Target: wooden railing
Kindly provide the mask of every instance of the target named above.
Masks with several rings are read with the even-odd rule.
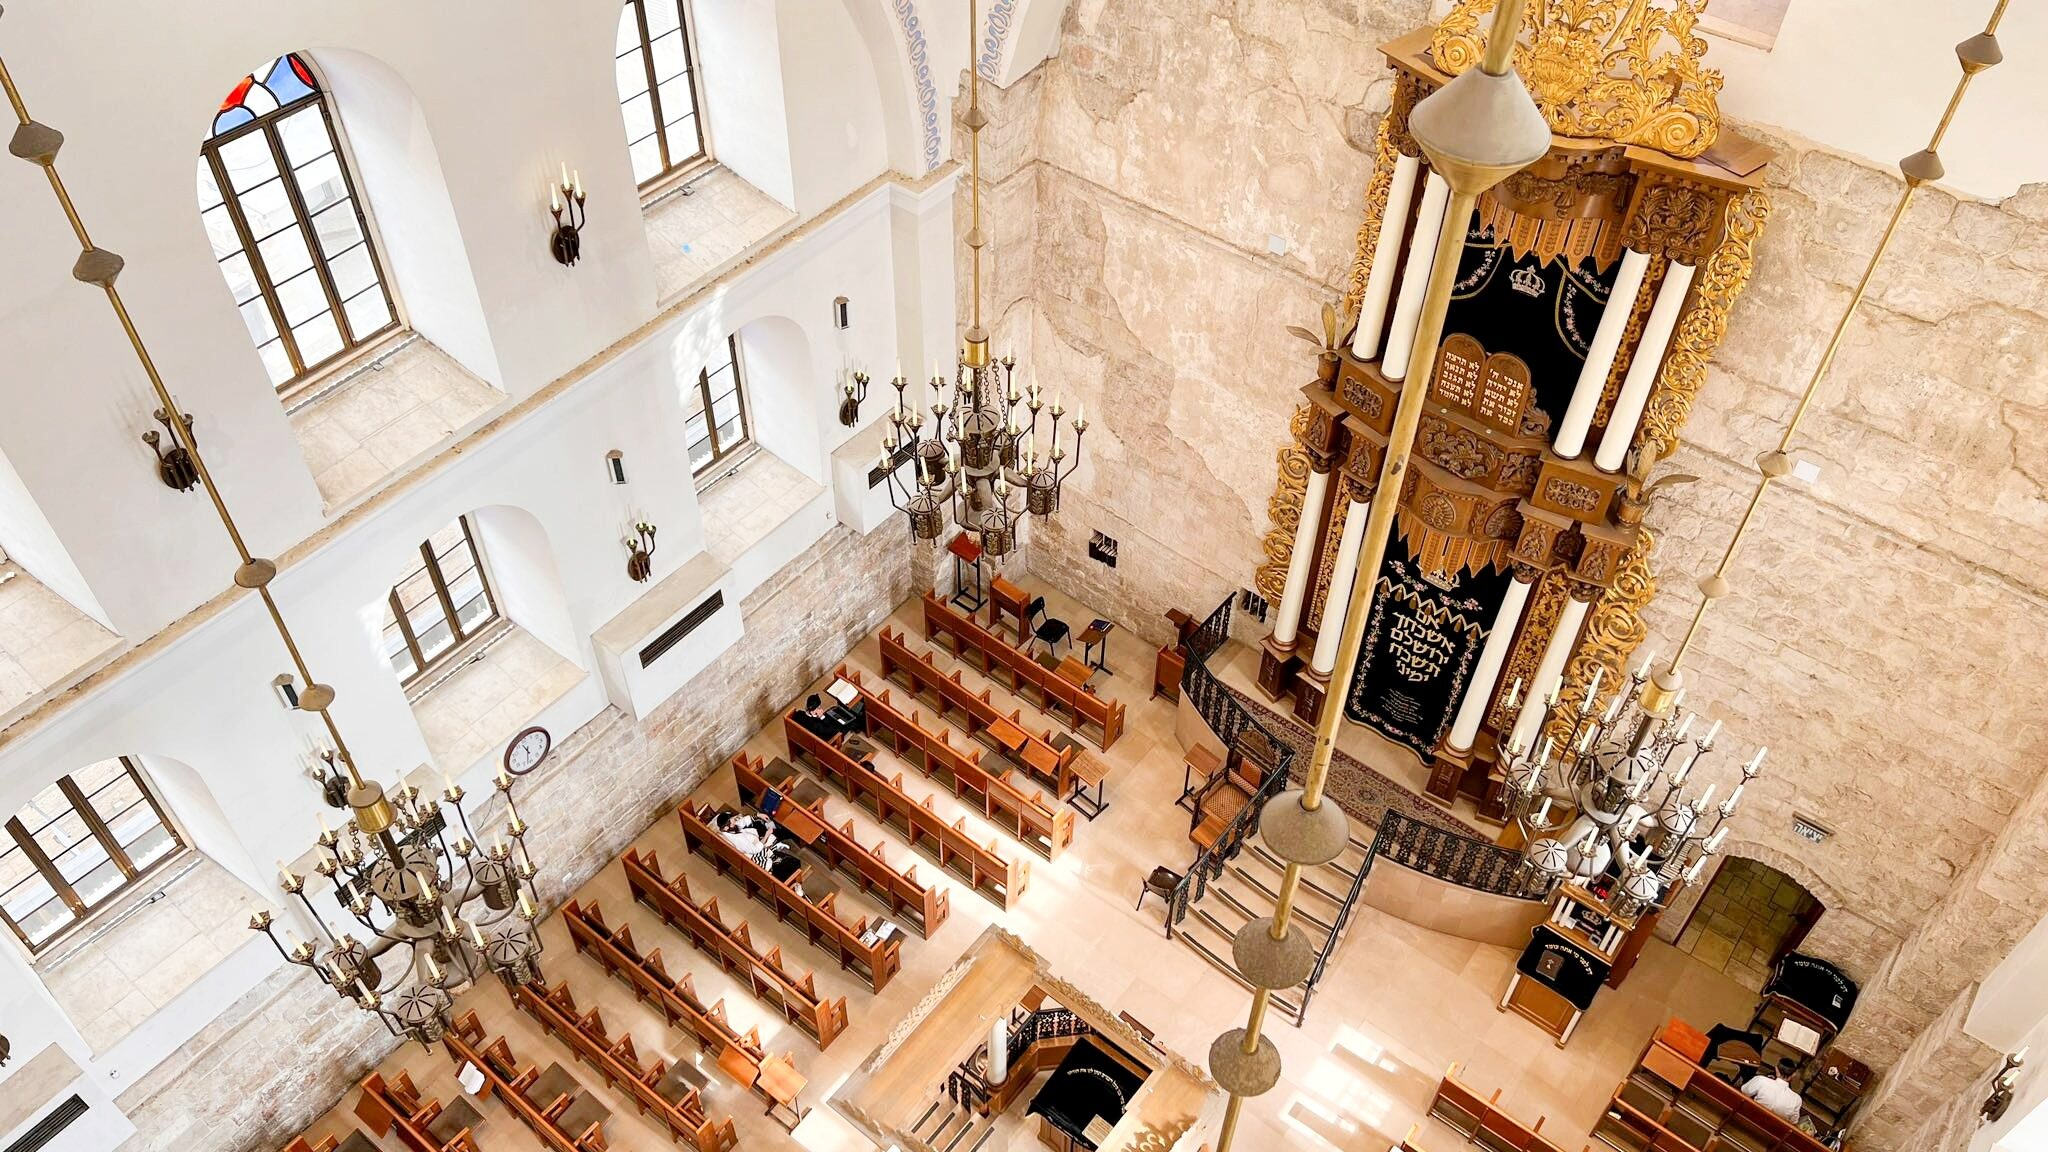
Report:
[[[1028,859],[1006,857],[993,841],[981,845],[966,829],[964,816],[949,824],[932,809],[930,798],[915,800],[905,791],[901,773],[890,778],[850,757],[841,749],[785,715],[785,735],[792,757],[807,760],[851,801],[872,811],[880,822],[902,832],[913,847],[923,851],[974,889],[1008,909],[1023,893],[1029,878]]]
[[[511,993],[514,1002],[543,1026],[544,1030],[562,1040],[580,1060],[597,1070],[611,1087],[626,1092],[642,1116],[652,1114],[676,1143],[685,1143],[701,1152],[726,1152],[738,1144],[732,1119],[713,1122],[707,1114],[698,1090],[686,1084],[669,1096],[660,1089],[671,1068],[668,1062],[657,1057],[650,1065],[642,1066],[633,1038],[625,1033],[614,1039],[608,1034],[599,1008],[580,1012],[566,981],[550,989],[538,983],[512,986]]]
[[[786,883],[725,839],[710,823],[717,809],[710,805],[696,807],[686,800],[678,811],[687,850],[709,860],[717,873],[737,883],[751,898],[773,910],[779,923],[795,923],[804,933],[809,943],[833,956],[842,968],[863,978],[874,992],[880,992],[901,968],[901,939],[893,936],[880,942],[869,939],[870,921],[863,915],[848,923],[836,913],[836,892],[814,902],[793,887],[803,879],[801,869]],[[653,864],[652,852],[647,859],[651,871]]]
[[[633,939],[629,925],[607,926],[598,905],[583,906],[571,900],[561,912],[575,950],[597,962],[609,973],[632,989],[638,1001],[655,1005],[672,1028],[679,1028],[705,1051],[715,1053],[719,1067],[746,1087],[753,1088],[761,1065],[771,1058],[766,1052],[756,1028],[741,1032],[731,1024],[722,999],[706,1005],[697,994],[689,972],[676,979],[668,973],[659,948],[642,955]]]
[[[753,943],[747,921],[729,926],[722,920],[715,895],[698,904],[690,891],[686,877],[680,874],[671,879],[662,875],[656,853],[629,849],[622,860],[632,898],[658,914],[665,922],[689,938],[696,948],[719,963],[720,968],[748,987],[757,998],[780,1008],[785,1018],[812,1037],[822,1051],[847,1027],[846,998],[829,999],[818,992],[814,972],[792,972],[785,969],[779,944],[760,950]]]
[[[860,672],[842,665],[835,671],[838,678],[855,686],[862,701],[867,734],[891,749],[936,783],[944,785],[960,800],[977,806],[986,819],[1011,832],[1021,843],[1054,860],[1071,844],[1077,814],[1056,797],[1049,800],[1011,769],[984,763],[981,749],[953,745],[950,730],[926,729],[921,712],[899,708],[888,689],[876,693],[865,686]]]
[[[853,879],[863,893],[886,902],[892,913],[927,939],[950,915],[950,891],[940,886],[923,884],[918,878],[915,863],[900,872],[883,857],[884,841],[870,847],[860,844],[852,819],[835,826],[825,812],[823,796],[806,806],[797,804],[792,794],[796,770],[783,759],[766,764],[742,751],[732,762],[741,800],[758,808],[767,792],[774,788],[783,799],[775,818],[787,828],[796,822],[791,809],[802,811],[817,828],[817,835],[806,844],[832,868]]]
[[[443,1038],[443,1045],[455,1060],[475,1066],[485,1077],[485,1087],[477,1095],[484,1097],[495,1095],[553,1152],[599,1152],[610,1147],[600,1118],[571,1131],[564,1127],[563,1117],[585,1091],[579,1082],[570,1084],[578,1093],[561,1092],[543,1104],[526,1097],[526,1092],[541,1076],[539,1067],[521,1067],[503,1036],[488,1041],[474,1010],[457,1020],[454,1027]]]
[[[884,626],[879,639],[882,676],[904,685],[914,697],[932,702],[940,719],[957,718],[970,736],[999,747],[990,727],[1004,721],[1024,737],[1013,757],[1029,774],[1052,790],[1056,799],[1070,795],[1073,785],[1073,764],[1078,758],[1080,747],[1069,739],[1063,748],[1055,744],[1050,730],[1034,734],[1025,724],[1021,710],[1012,708],[1007,715],[993,700],[990,689],[978,691],[963,681],[958,670],[949,675],[938,670],[931,652],[914,652],[901,630]]]
[[[964,660],[968,651],[979,653],[982,674],[996,680],[999,668],[1013,691],[1022,692],[1026,685],[1034,689],[1047,712],[1072,714],[1076,730],[1086,734],[1084,725],[1093,724],[1104,750],[1114,744],[1124,731],[1125,711],[1122,704],[1065,680],[972,619],[955,611],[942,600],[928,592],[923,597],[923,630],[927,642],[942,632],[949,637],[955,655]]]
[[[428,1129],[443,1109],[438,1100],[423,1100],[407,1072],[401,1071],[389,1082],[379,1073],[372,1072],[363,1082],[354,1113],[380,1138],[396,1131],[400,1143],[413,1152],[480,1152],[472,1131],[465,1126],[445,1141],[436,1138]]]

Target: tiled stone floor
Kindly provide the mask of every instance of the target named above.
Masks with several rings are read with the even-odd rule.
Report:
[[[11,561],[0,559],[0,714],[7,713],[118,645],[120,639]]]
[[[341,506],[444,443],[506,399],[504,394],[473,376],[427,340],[416,337],[402,347],[357,370],[336,387],[290,413],[290,421],[307,464],[329,509]]]
[[[471,660],[428,690],[412,706],[437,768],[452,774],[466,769],[485,753],[498,749],[531,722],[534,716],[581,681],[586,672],[516,625]]]
[[[1191,857],[1185,813],[1173,805],[1182,779],[1174,704],[1148,698],[1153,652],[1126,628],[1112,634],[1108,662],[1116,674],[1098,687],[1128,705],[1127,734],[1108,752],[1110,808],[1098,821],[1080,823],[1072,848],[1054,862],[1032,856],[944,793],[933,807],[1031,860],[1030,888],[1008,912],[950,882],[952,916],[931,939],[907,938],[902,972],[881,995],[872,994],[683,849],[675,820],[658,820],[637,843],[658,851],[664,870],[685,872],[700,899],[714,894],[729,922],[745,916],[758,946],[779,943],[792,962],[813,965],[821,992],[848,996],[850,1029],[824,1053],[629,899],[616,862],[587,883],[576,898],[599,903],[610,922],[630,924],[645,948],[662,947],[671,973],[690,972],[705,999],[721,997],[738,1027],[759,1026],[770,1051],[789,1051],[810,1083],[803,1100],[814,1109],[792,1137],[762,1117],[759,1102],[722,1078],[694,1048],[571,947],[557,917],[542,922],[548,980],[568,980],[582,1004],[600,1006],[613,1033],[631,1032],[641,1054],[699,1061],[710,1071],[709,1108],[735,1117],[742,1147],[869,1151],[873,1146],[826,1103],[836,1087],[992,921],[1015,931],[1093,998],[1156,1029],[1160,1043],[1200,1063],[1217,1032],[1241,1025],[1249,998],[1240,986],[1162,934],[1158,901],[1132,911],[1144,877],[1156,864],[1183,867]],[[1268,1029],[1286,1062],[1279,1087],[1246,1107],[1236,1147],[1247,1152],[1382,1152],[1419,1120],[1445,1067],[1460,1061],[1462,1077],[1528,1120],[1548,1116],[1545,1133],[1576,1148],[1655,1028],[1675,1014],[1700,1026],[1747,1017],[1753,994],[1662,942],[1651,941],[1626,986],[1603,994],[1564,1050],[1528,1022],[1495,1007],[1514,961],[1514,951],[1438,935],[1361,906],[1303,1028],[1276,1022]],[[486,986],[461,1001],[528,1061],[567,1060],[566,1054],[511,1009],[502,990]],[[888,858],[933,877],[936,867],[835,793],[826,805],[833,820],[853,820],[863,841],[884,840]],[[457,1090],[446,1056],[408,1045],[384,1063],[385,1071],[406,1067],[428,1093],[449,1100]],[[659,1148],[666,1142],[616,1097],[606,1097],[615,1118],[606,1128],[613,1147]],[[539,1143],[495,1103],[485,1101],[482,1139],[490,1148],[525,1152]],[[1083,621],[1095,613],[1024,576],[1026,590],[1046,593],[1052,614]],[[699,799],[724,802],[735,795],[729,768],[720,766],[696,794]],[[342,1134],[351,1124],[352,1092],[311,1131]],[[747,750],[767,757],[786,754],[779,726],[751,738]],[[880,673],[873,636],[858,643],[848,661],[871,677]],[[1461,1141],[1425,1122],[1421,1141],[1452,1152]],[[921,648],[914,600],[893,617]],[[841,911],[880,911],[847,884]],[[918,796],[932,791],[913,770],[897,763]],[[537,838],[545,868],[546,829]]]
[[[128,1033],[251,938],[247,918],[264,900],[227,872],[195,851],[187,851],[182,858],[164,865],[164,871],[126,896],[106,915],[119,921],[90,947],[65,957],[66,944],[58,944],[56,958],[38,964],[52,993],[95,1053],[103,1054]],[[135,906],[161,888],[163,899]],[[91,936],[94,921],[80,931]]]
[[[728,565],[823,491],[823,487],[764,449],[746,460],[735,474],[716,480],[699,497],[708,552]]]
[[[1745,987],[1760,992],[1769,975],[1770,958],[1803,914],[1808,914],[1817,901],[1790,878],[1763,863],[1739,857],[1730,857],[1721,865],[1677,941],[1677,947],[1701,963],[1722,972]]]
[[[644,219],[656,277],[658,301],[665,304],[735,260],[742,252],[796,222],[795,214],[730,171],[716,167],[694,181],[687,195],[675,191],[647,208]]]

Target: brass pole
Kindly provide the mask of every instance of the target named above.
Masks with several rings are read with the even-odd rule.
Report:
[[[1937,151],[1975,74],[2000,63],[2001,55],[1994,37],[2009,0],[1997,0],[1983,33],[1958,44],[1956,50],[1962,73],[1925,148],[1900,162],[1904,185],[1889,219],[1786,424],[1775,449],[1759,459],[1757,483],[1714,572],[1700,581],[1702,598],[1667,666],[1659,673],[1657,686],[1646,694],[1659,703],[1668,700],[1681,681],[1681,668],[1713,603],[1730,591],[1727,575],[1773,481],[1789,473],[1794,438],[1832,366],[1850,324],[1859,311],[1877,269],[1890,248],[1900,224],[1920,186],[1943,175]]]
[[[120,266],[116,262],[111,270],[86,281],[101,287],[165,414],[174,437],[189,452],[196,473],[241,562],[234,576],[235,585],[256,591],[306,688],[300,698],[300,708],[319,715],[353,784],[360,789],[364,783],[330,710],[334,690],[314,679],[268,585],[277,572],[273,561],[253,556],[231,514],[180,409],[157,368],[114,282]],[[54,143],[48,160],[24,156],[43,170],[50,186],[81,247],[82,259],[97,252],[108,262],[119,258],[96,247],[56,167]],[[43,127],[33,120],[4,59],[0,56],[0,84],[21,127]]]
[[[1364,529],[1361,552],[1352,580],[1334,669],[1317,718],[1315,742],[1304,783],[1301,807],[1312,812],[1321,807],[1346,699],[1351,688],[1376,585],[1429,386],[1469,224],[1479,193],[1509,173],[1482,175],[1476,164],[1467,171],[1453,171],[1447,164],[1445,174],[1452,186],[1443,227],[1439,233],[1409,361]],[[1526,0],[1503,0],[1496,9],[1479,69],[1496,78],[1508,74]],[[1290,860],[1285,867],[1269,932],[1276,941],[1286,937],[1302,875],[1302,864]],[[1272,991],[1255,988],[1240,1049],[1246,1057],[1257,1053]],[[1244,1097],[1230,1094],[1219,1134],[1217,1152],[1230,1152]]]

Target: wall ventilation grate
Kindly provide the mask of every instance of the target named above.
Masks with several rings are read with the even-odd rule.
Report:
[[[36,1152],[46,1146],[74,1122],[88,1111],[88,1106],[79,1095],[73,1094],[30,1128],[20,1137],[7,1146],[4,1152]]]
[[[698,605],[642,648],[638,654],[642,668],[646,668],[679,643],[690,633],[722,608],[724,604],[722,591],[715,591],[712,595]]]

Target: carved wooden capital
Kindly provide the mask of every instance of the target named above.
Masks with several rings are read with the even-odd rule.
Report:
[[[1673,262],[1697,265],[1717,233],[1717,196],[1700,186],[1665,179],[1642,186],[1627,222],[1624,235],[1626,245],[1651,256],[1662,256]]]
[[[1401,154],[1420,159],[1422,154],[1419,146],[1409,131],[1409,115],[1417,103],[1433,89],[1419,78],[1405,71],[1396,71],[1396,84],[1388,114],[1389,138],[1396,150]]]

